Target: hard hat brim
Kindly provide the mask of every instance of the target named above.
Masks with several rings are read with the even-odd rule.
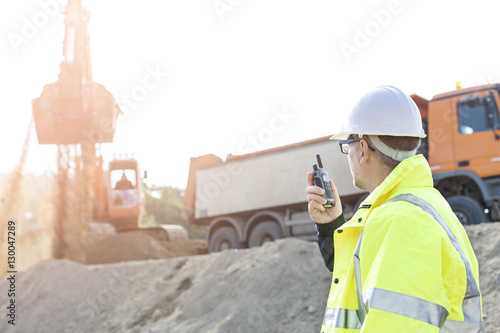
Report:
[[[376,132],[353,132],[355,131],[345,132],[346,131],[336,133],[329,138],[329,140],[346,140],[349,136],[353,134],[364,135],[369,136],[367,135],[382,136],[398,136],[413,137],[417,137],[422,139],[426,137],[427,136],[422,129],[422,133],[420,135],[416,135],[412,133],[398,133]]]
[[[335,133],[335,134],[328,139],[330,140],[346,140],[350,134],[351,133],[344,132]]]

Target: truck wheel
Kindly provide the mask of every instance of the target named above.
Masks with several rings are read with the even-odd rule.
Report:
[[[248,242],[248,246],[251,247],[261,246],[263,244],[269,241],[272,241],[283,238],[281,227],[277,223],[269,221],[265,221],[258,224],[251,232]]]
[[[463,225],[479,224],[480,223],[488,220],[483,208],[477,201],[469,197],[465,196],[454,196],[447,199],[447,200],[456,216]]]
[[[219,252],[228,249],[236,249],[240,248],[240,244],[239,239],[237,233],[235,229],[231,227],[226,226],[218,229],[210,236],[208,248],[209,252]]]

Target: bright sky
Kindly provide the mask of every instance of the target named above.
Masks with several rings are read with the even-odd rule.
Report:
[[[223,158],[229,153],[238,154],[292,143],[328,135],[334,132],[357,99],[368,90],[380,84],[393,84],[409,94],[415,93],[427,98],[454,89],[457,80],[465,87],[500,81],[498,34],[500,3],[496,1],[373,0],[369,1],[222,0],[185,1],[145,0],[87,0],[92,10],[90,21],[91,55],[94,81],[102,84],[116,97],[125,113],[118,122],[114,143],[103,145],[104,158],[110,159],[114,154],[135,154],[143,170],[148,170],[149,183],[182,187],[186,186],[190,157],[213,153]],[[1,172],[10,172],[19,158],[31,115],[31,100],[39,96],[44,85],[56,81],[62,56],[64,0],[25,0],[0,2],[0,106]],[[27,170],[37,172],[56,168],[55,146],[39,146],[33,128]]]

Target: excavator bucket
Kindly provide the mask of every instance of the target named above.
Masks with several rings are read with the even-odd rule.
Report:
[[[77,144],[88,143],[92,144],[109,142],[113,141],[117,117],[121,111],[112,94],[101,85],[92,81],[80,83],[80,87],[76,87],[77,83],[64,84],[60,81],[44,86],[41,96],[32,101],[34,120],[39,144]]]

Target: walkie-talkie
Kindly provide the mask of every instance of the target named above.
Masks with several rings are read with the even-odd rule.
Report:
[[[325,191],[322,197],[328,201],[323,205],[325,208],[333,207],[335,204],[335,202],[329,180],[329,177],[326,171],[323,167],[321,159],[319,154],[316,155],[318,164],[313,164],[313,180],[315,185],[324,189]]]

